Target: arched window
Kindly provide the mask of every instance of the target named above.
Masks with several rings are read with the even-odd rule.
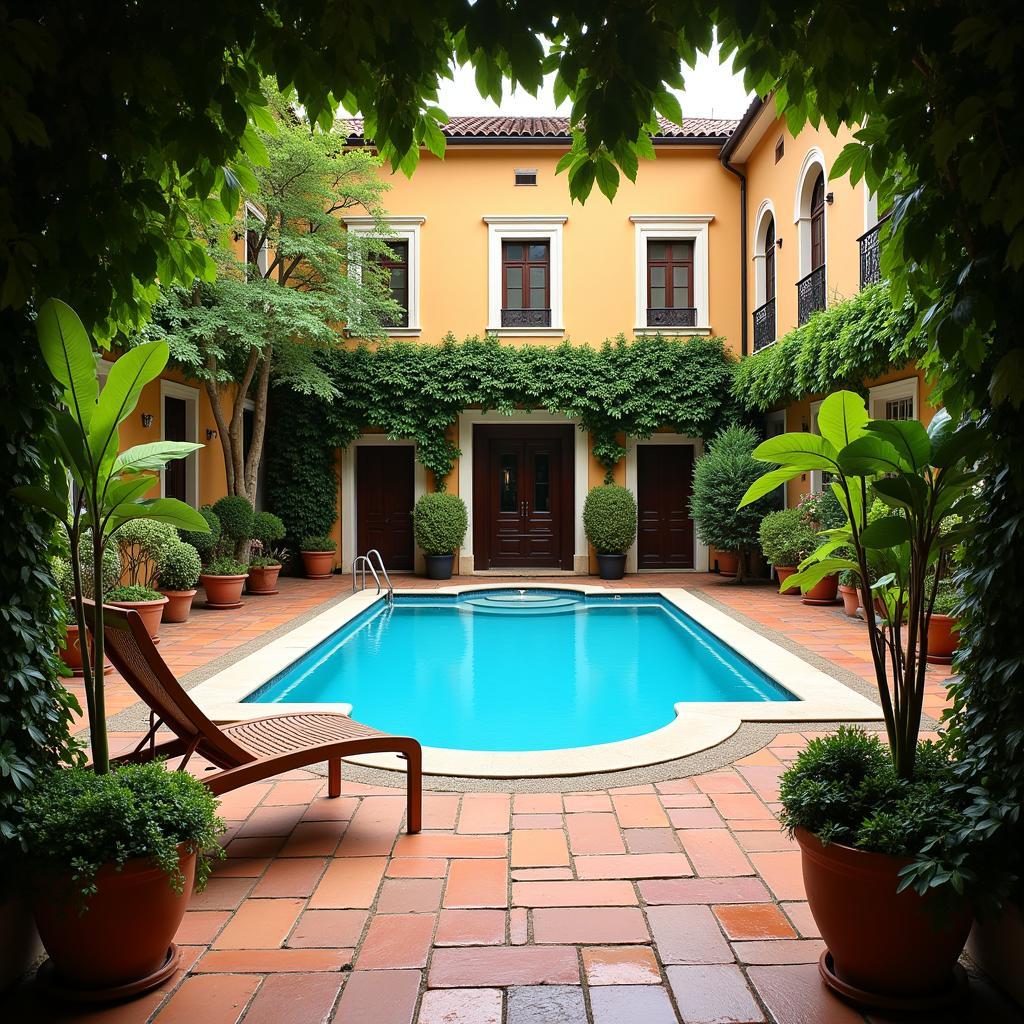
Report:
[[[770,202],[766,200],[761,205],[756,218],[753,243],[754,253],[754,291],[756,306],[753,312],[754,352],[758,351],[776,339],[776,232],[774,210]]]
[[[815,179],[811,193],[810,212],[810,239],[811,271],[816,270],[825,265],[825,198],[824,175],[820,170]]]
[[[768,223],[765,230],[764,253],[764,293],[766,302],[774,300],[776,283],[775,250],[775,230],[774,219],[769,215]]]

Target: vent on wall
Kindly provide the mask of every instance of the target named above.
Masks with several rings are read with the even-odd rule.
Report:
[[[784,152],[784,137],[780,136],[776,144],[774,154],[775,162],[777,163],[782,159]]]
[[[537,170],[525,170],[517,169],[515,171],[514,182],[516,186],[533,186],[537,185]]]

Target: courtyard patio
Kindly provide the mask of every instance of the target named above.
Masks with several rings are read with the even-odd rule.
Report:
[[[228,794],[221,803],[226,854],[205,892],[195,897],[175,940],[183,951],[181,968],[167,984],[133,1002],[96,1010],[61,1008],[29,983],[1,1013],[9,1021],[189,1024],[321,1024],[570,1024],[763,1022],[814,1024],[899,1020],[875,1012],[867,1018],[828,992],[819,979],[817,961],[823,947],[806,904],[798,848],[778,830],[777,776],[816,732],[762,723],[712,750],[670,764],[603,777],[510,781],[425,779],[423,832],[405,835],[402,779],[351,766],[339,800],[326,799],[326,778],[316,771],[299,771]],[[811,608],[762,584],[736,586],[710,575],[648,574],[624,580],[624,587],[683,586],[845,681],[874,679],[864,626],[835,607]],[[284,578],[279,596],[249,598],[231,617],[197,606],[188,624],[164,626],[159,650],[186,687],[348,594],[351,581],[338,574],[323,582]],[[133,747],[143,731],[134,693],[116,676],[107,683],[113,753]],[[985,982],[972,973],[969,1003],[947,1015],[928,1014],[929,1022],[1009,1022],[1020,1018]],[[934,720],[945,708],[945,669],[930,667],[924,712]],[[426,580],[398,577],[398,588],[431,586]],[[515,584],[552,582],[515,577]]]

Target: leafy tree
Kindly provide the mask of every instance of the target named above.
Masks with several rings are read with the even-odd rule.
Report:
[[[758,547],[760,522],[771,509],[766,498],[739,509],[739,503],[747,489],[761,474],[762,466],[752,455],[760,440],[752,429],[735,424],[721,431],[711,442],[707,451],[694,465],[691,510],[701,542],[738,555],[736,583],[742,583],[747,575],[750,554]]]
[[[154,321],[142,336],[167,340],[173,359],[190,377],[203,382],[218,427],[229,493],[255,501],[258,473],[263,453],[269,391],[273,377],[302,393],[330,400],[338,395],[311,353],[339,344],[338,325],[349,324],[364,338],[383,335],[383,323],[402,312],[387,291],[385,273],[373,258],[388,253],[381,197],[387,186],[376,173],[377,161],[364,151],[345,151],[341,133],[321,130],[296,111],[290,95],[271,93],[269,99],[277,130],[256,133],[269,157],[263,166],[246,160],[246,199],[228,230],[213,220],[197,225],[197,233],[209,238],[217,270],[214,282],[169,287],[154,308]],[[349,212],[376,218],[376,237],[347,232],[340,218]],[[252,432],[247,452],[243,440],[243,416],[246,399],[253,402]],[[242,258],[237,257],[238,240],[245,240]],[[349,273],[354,260],[360,271]]]

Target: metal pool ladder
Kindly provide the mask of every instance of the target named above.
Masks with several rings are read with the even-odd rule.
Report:
[[[352,586],[353,592],[365,590],[366,582],[366,573],[368,569],[376,584],[378,594],[380,594],[386,583],[386,593],[385,597],[388,604],[392,606],[394,599],[394,588],[383,562],[380,552],[376,549],[371,549],[366,554],[357,556],[353,561],[352,568]],[[356,586],[357,572],[361,573],[359,587]],[[376,567],[374,563],[374,555],[376,559]],[[382,584],[381,576],[383,576],[384,584]]]

